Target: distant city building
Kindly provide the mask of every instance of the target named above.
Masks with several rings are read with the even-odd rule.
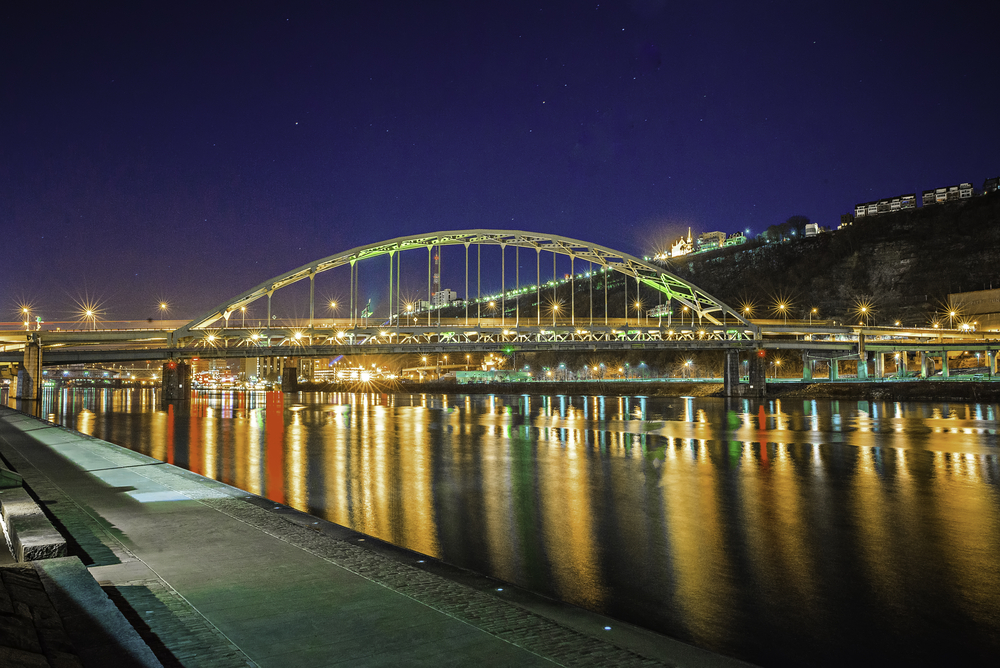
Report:
[[[654,255],[652,259],[661,261],[694,253],[698,253],[725,247],[740,245],[746,242],[746,238],[741,231],[728,236],[724,232],[718,231],[703,233],[694,241],[690,227],[686,237],[682,237],[673,242],[669,250]]]
[[[742,232],[736,232],[725,239],[724,246],[727,247],[745,244],[747,240],[745,236]]]
[[[432,294],[431,304],[435,307],[441,307],[446,306],[458,299],[458,293],[452,290],[445,288]]]
[[[677,257],[689,254],[694,250],[692,242],[691,230],[689,226],[687,237],[682,237],[673,243],[669,253],[669,257]]]
[[[854,220],[854,215],[847,213],[849,214],[842,214],[840,217],[840,223],[837,230],[850,226]]]
[[[804,234],[805,237],[811,237],[816,236],[820,233],[820,229],[818,224],[814,223],[809,223],[805,225]]]
[[[958,185],[949,186],[926,190],[922,192],[922,206],[957,201],[971,198],[975,192],[971,183],[962,183]]]
[[[857,204],[855,208],[855,218],[859,218],[910,209],[916,208],[916,194],[912,193],[865,203]],[[842,216],[842,227],[844,221]]]
[[[1000,175],[999,177],[988,178],[984,181],[983,188],[983,194],[992,193],[997,191],[1000,184]]]
[[[724,246],[727,235],[723,232],[716,231],[714,232],[707,232],[700,235],[696,242],[696,251],[704,251],[720,248]]]

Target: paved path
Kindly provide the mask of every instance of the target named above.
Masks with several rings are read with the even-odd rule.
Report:
[[[595,625],[591,635],[504,600],[501,594],[469,587],[421,568],[418,562],[390,558],[352,542],[323,534],[324,523],[300,514],[294,522],[277,507],[235,489],[128,450],[0,407],[0,454],[20,474],[71,541],[71,553],[79,556],[165,666],[468,666],[648,666],[665,665],[710,666],[739,664],[651,634],[614,635]]]

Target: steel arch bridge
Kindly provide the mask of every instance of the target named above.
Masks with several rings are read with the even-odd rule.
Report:
[[[485,245],[501,247],[501,293],[506,300],[508,293],[505,252],[508,247],[515,249],[519,268],[521,250],[536,251],[536,294],[541,297],[541,253],[552,253],[554,275],[556,256],[569,257],[572,269],[577,261],[586,262],[604,272],[618,272],[660,293],[666,298],[688,308],[693,315],[714,325],[717,334],[726,329],[728,335],[720,338],[760,339],[760,330],[738,311],[691,283],[650,262],[611,248],[563,236],[515,230],[471,229],[399,237],[374,244],[361,246],[322,258],[270,279],[226,301],[174,331],[169,338],[175,344],[203,336],[207,332],[218,331],[220,319],[226,329],[230,316],[256,301],[266,297],[268,304],[267,323],[271,323],[271,296],[279,289],[306,279],[310,280],[309,330],[313,328],[315,317],[314,280],[317,274],[349,265],[351,274],[351,327],[357,330],[357,263],[381,256],[389,256],[389,322],[401,320],[400,287],[400,255],[407,250],[426,249],[428,266],[428,302],[431,296],[431,256],[434,247],[465,246],[465,303],[477,300],[469,296],[469,250],[476,245],[476,274],[481,269],[481,247]],[[397,309],[393,313],[394,280]],[[576,271],[571,269],[571,281],[576,281]],[[394,258],[396,262],[395,277],[393,266]],[[570,289],[575,296],[575,285]]]

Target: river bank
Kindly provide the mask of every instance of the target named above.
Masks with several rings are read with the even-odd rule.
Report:
[[[377,382],[359,384],[299,383],[298,391],[404,393],[541,395],[630,396],[671,397],[689,396],[700,397],[723,397],[723,383],[710,381],[654,380],[595,381],[492,383],[460,384],[453,381],[433,381],[418,383],[399,383]],[[810,382],[768,382],[766,398],[824,398],[895,401],[1000,401],[1000,382],[952,380],[906,380],[902,381],[880,380],[882,381]]]

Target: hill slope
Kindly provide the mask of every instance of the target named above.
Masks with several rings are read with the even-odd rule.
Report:
[[[887,323],[899,320],[907,324],[926,324],[945,308],[948,293],[1000,287],[1000,194],[864,219],[846,229],[792,242],[764,244],[749,248],[726,249],[669,263],[670,270],[733,306],[748,302],[755,304],[755,317],[774,317],[770,309],[782,297],[792,304],[791,317],[808,317],[809,309],[817,308],[817,317],[849,321],[857,319],[856,305],[863,300],[872,303],[876,322]]]

